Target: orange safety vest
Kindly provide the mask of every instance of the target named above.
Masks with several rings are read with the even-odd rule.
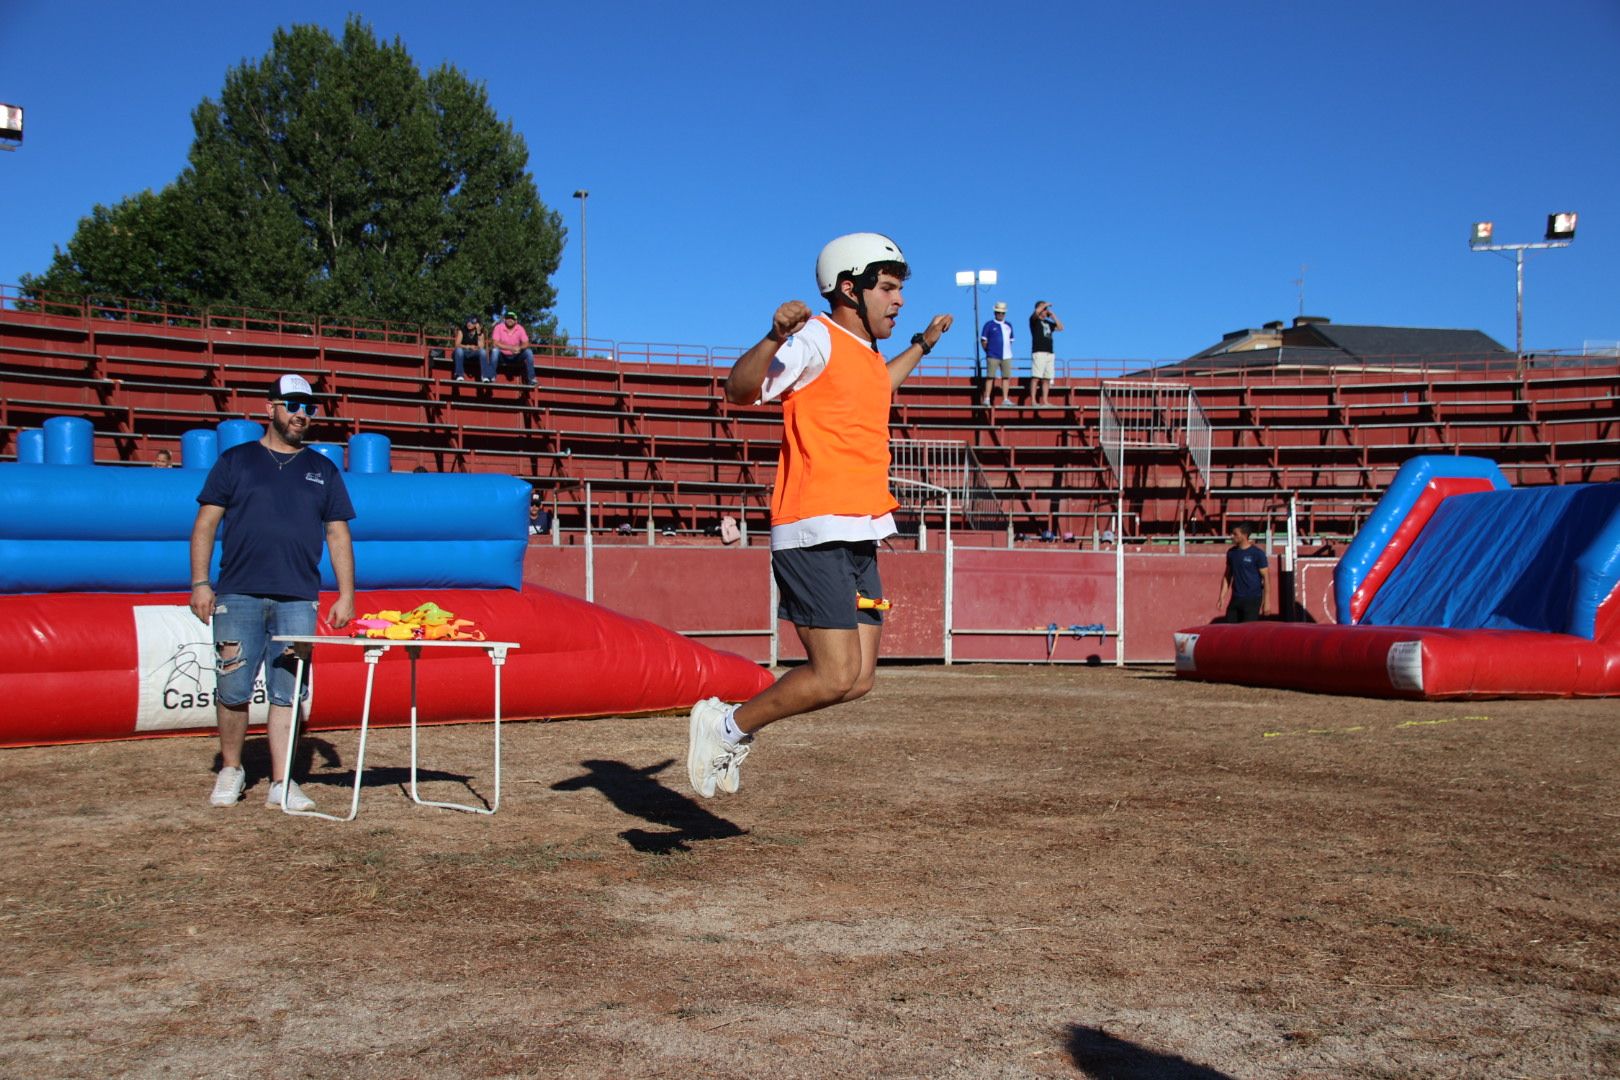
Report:
[[[899,507],[888,485],[890,459],[888,426],[892,389],[884,357],[824,316],[816,317],[827,326],[831,347],[825,369],[809,385],[784,395],[784,426],[771,508],[773,526],[825,515],[881,517]]]

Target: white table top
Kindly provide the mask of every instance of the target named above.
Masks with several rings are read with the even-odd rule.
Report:
[[[271,640],[279,642],[377,647],[400,646],[438,648],[442,647],[481,648],[503,647],[509,649],[520,649],[519,643],[500,641],[444,640],[422,640],[352,637],[333,635],[274,635]]]

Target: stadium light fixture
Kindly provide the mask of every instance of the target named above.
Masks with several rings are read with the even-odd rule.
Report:
[[[0,103],[0,150],[15,151],[23,141],[23,125],[24,109],[19,106]]]
[[[979,339],[980,322],[979,305],[979,296],[981,288],[996,285],[998,280],[998,272],[992,269],[981,269],[976,272],[972,270],[956,271],[955,280],[958,286],[971,288],[973,292],[974,324],[974,356],[975,378],[981,374],[981,363]]]
[[[1515,309],[1516,331],[1516,353],[1522,375],[1524,357],[1523,318],[1524,266],[1527,252],[1567,247],[1573,242],[1578,215],[1572,212],[1548,214],[1545,239],[1539,242],[1519,243],[1493,243],[1494,229],[1492,222],[1474,222],[1470,235],[1470,250],[1498,253],[1513,259],[1516,266],[1516,290]]]

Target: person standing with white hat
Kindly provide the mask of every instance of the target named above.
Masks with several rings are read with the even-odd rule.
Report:
[[[994,306],[992,320],[986,322],[981,332],[981,342],[986,360],[986,365],[982,403],[988,407],[991,403],[993,379],[999,389],[999,406],[1006,406],[1009,401],[1009,390],[1012,373],[1012,343],[1014,335],[1013,327],[1005,319],[1007,303],[998,301]]]

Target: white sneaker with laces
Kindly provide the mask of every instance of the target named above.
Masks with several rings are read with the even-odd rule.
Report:
[[[740,765],[748,755],[753,738],[750,734],[741,742],[726,747],[726,758],[717,784],[718,790],[727,794],[736,794],[740,786]]]
[[[239,767],[222,767],[219,771],[209,800],[212,806],[223,807],[236,805],[240,801],[245,785],[245,769]]]
[[[287,809],[294,811],[306,811],[313,810],[317,804],[303,793],[299,785],[293,781],[287,783]],[[270,784],[266,799],[266,807],[281,808],[283,783],[278,782]]]
[[[713,797],[724,773],[733,762],[739,762],[748,748],[728,746],[723,737],[726,704],[713,697],[695,703],[691,711],[689,724],[688,775],[693,791],[705,798]],[[729,792],[736,791],[736,779],[731,777]]]

